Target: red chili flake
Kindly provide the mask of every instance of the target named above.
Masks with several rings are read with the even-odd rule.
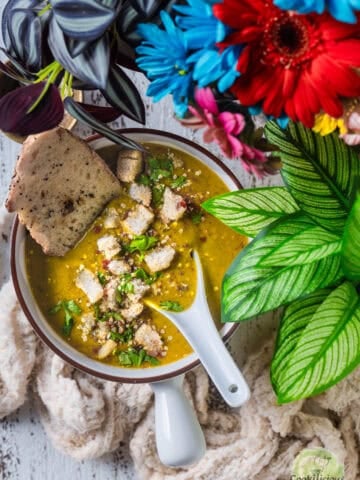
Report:
[[[93,232],[97,234],[101,232],[102,228],[100,225],[95,225],[93,229]]]
[[[103,268],[107,270],[108,268],[108,266],[110,262],[109,260],[104,260],[106,259],[102,260],[102,264]]]
[[[201,243],[202,242],[206,242],[207,241],[207,237],[203,236],[201,237],[200,238]]]
[[[185,200],[184,199],[180,200],[177,204],[177,208],[187,208],[187,204]]]

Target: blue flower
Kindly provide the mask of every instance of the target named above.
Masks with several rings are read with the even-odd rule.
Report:
[[[241,51],[241,46],[231,46],[220,52],[216,44],[224,39],[229,32],[228,28],[213,15],[212,6],[219,0],[187,0],[188,5],[175,5],[173,8],[182,15],[176,16],[176,21],[180,28],[184,30],[189,49],[196,51],[187,59],[187,63],[193,70],[193,77],[200,87],[204,87],[212,83],[217,82],[218,89],[222,93],[230,88],[240,74],[236,69],[237,62]]]
[[[160,16],[165,29],[160,29],[156,24],[140,24],[138,28],[138,33],[145,39],[142,43],[136,50],[139,56],[136,60],[139,67],[146,72],[147,76],[151,81],[146,94],[152,97],[155,103],[167,95],[172,93],[176,114],[181,117],[186,113],[189,99],[192,95],[193,91],[193,85],[192,72],[187,61],[189,55],[188,43],[184,33],[181,29],[177,28],[166,11],[161,11]]]
[[[350,23],[354,23],[358,22],[354,11],[360,11],[360,0],[274,0],[274,4],[280,8],[286,10],[295,10],[301,13],[305,14],[313,12],[320,14],[324,12],[326,8],[334,18],[341,22]]]

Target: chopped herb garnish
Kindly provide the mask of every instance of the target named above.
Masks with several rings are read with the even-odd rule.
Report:
[[[149,186],[151,185],[151,181],[150,177],[144,174],[141,174],[137,179],[137,183],[142,185]]]
[[[140,235],[141,236],[136,236],[130,243],[127,247],[127,250],[131,253],[133,253],[137,251],[139,252],[143,252],[148,250],[153,247],[157,244],[158,240],[157,238],[152,236]]]
[[[171,188],[175,188],[174,189],[183,187],[186,183],[187,182],[187,178],[184,176],[178,176],[171,184]]]
[[[111,318],[112,318],[117,321],[121,321],[122,317],[120,313],[115,311],[101,312],[100,308],[98,304],[94,304],[94,313],[96,321],[101,322],[107,321]]]
[[[142,268],[138,268],[135,272],[135,277],[144,281],[147,285],[151,285],[152,284],[161,276],[161,272],[157,272],[152,275],[151,275],[148,273]]]
[[[134,286],[132,282],[131,283],[132,277],[133,276],[129,273],[124,273],[120,279],[120,283],[117,288],[116,291],[121,295],[121,299],[124,294],[134,293]]]
[[[74,320],[73,315],[80,315],[82,312],[81,308],[77,304],[74,300],[63,300],[58,302],[55,306],[50,309],[49,314],[55,314],[63,310],[65,317],[63,326],[62,330],[64,335],[68,337],[71,333],[72,329],[74,325]]]
[[[162,203],[164,194],[165,186],[163,185],[159,185],[157,186],[152,188],[152,202],[155,208],[156,207],[157,207]]]
[[[153,157],[149,159],[150,180],[154,182],[158,181],[161,178],[168,178],[172,176],[173,170],[173,163],[171,159],[167,158],[157,158]]]
[[[107,283],[107,279],[104,273],[100,271],[97,272],[97,277],[101,285],[103,286]]]
[[[133,366],[138,367],[147,362],[153,365],[157,365],[161,362],[156,358],[146,354],[146,350],[142,349],[138,351],[134,349],[129,349],[126,351],[121,351],[118,356],[119,363],[124,366]]]
[[[180,303],[176,301],[162,301],[161,303],[160,301],[160,306],[166,310],[177,312],[180,312],[184,310],[184,309]]]
[[[123,343],[127,343],[128,342],[132,339],[134,335],[134,331],[133,328],[129,327],[124,332],[120,333],[114,332],[110,332],[110,338],[115,341]]]
[[[201,212],[195,212],[191,214],[191,219],[194,224],[197,225],[201,223],[203,215]]]

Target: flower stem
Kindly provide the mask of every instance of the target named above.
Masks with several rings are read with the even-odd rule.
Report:
[[[40,17],[45,14],[45,13],[51,9],[51,4],[47,3],[43,8],[43,9],[38,12],[38,16]]]
[[[37,107],[44,97],[48,91],[50,87],[56,80],[58,76],[62,71],[63,69],[62,65],[58,62],[54,60],[49,66],[42,70],[38,74],[38,79],[33,83],[38,83],[47,79],[46,83],[41,93],[35,102],[28,108],[27,114],[31,113]],[[46,72],[46,76],[45,73],[43,73]]]

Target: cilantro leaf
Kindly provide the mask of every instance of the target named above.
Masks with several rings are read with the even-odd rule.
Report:
[[[187,182],[187,178],[184,176],[178,176],[171,184],[171,188],[173,188],[174,189],[183,187]]]
[[[148,175],[142,174],[138,177],[137,182],[137,183],[141,185],[150,186],[151,184],[151,180]]]
[[[160,363],[158,359],[149,355],[147,355],[145,349],[136,350],[132,348],[125,351],[121,351],[118,356],[119,363],[124,366],[131,366],[140,367],[144,363],[149,363],[153,365],[157,365]]]
[[[197,225],[201,223],[203,215],[200,211],[199,212],[195,212],[191,215],[191,219],[194,224]]]
[[[148,273],[142,268],[138,268],[135,272],[135,277],[144,281],[147,285],[151,285],[152,284],[161,276],[161,272],[157,272],[152,275],[151,275]]]
[[[142,252],[146,251],[153,247],[158,243],[158,239],[156,237],[143,235],[139,235],[134,238],[127,247],[128,251],[131,253],[133,253],[137,251]]]
[[[161,303],[160,301],[160,306],[166,310],[170,311],[179,312],[183,311],[184,309],[182,305],[179,302],[175,301],[162,301]]]
[[[103,286],[107,283],[107,279],[104,273],[100,271],[97,272],[97,277],[101,285]]]
[[[71,333],[72,329],[74,325],[74,321],[73,314],[80,315],[82,312],[82,310],[77,303],[73,300],[61,300],[53,307],[49,311],[50,314],[56,314],[63,310],[64,314],[64,323],[62,329],[64,335],[68,337]]]

